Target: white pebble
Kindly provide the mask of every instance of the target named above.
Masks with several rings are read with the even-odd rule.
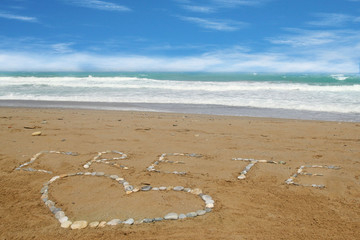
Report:
[[[69,228],[72,224],[72,222],[70,221],[66,221],[62,223],[61,222],[61,227],[64,228]]]
[[[86,220],[85,222],[84,220],[82,221],[76,221],[71,225],[71,229],[81,229],[86,228],[88,224]]]

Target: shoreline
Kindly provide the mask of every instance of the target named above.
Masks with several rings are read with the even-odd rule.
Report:
[[[224,116],[249,117],[270,118],[296,120],[334,121],[345,122],[360,122],[360,113],[342,113],[299,110],[281,109],[258,108],[217,105],[188,104],[160,103],[135,103],[125,102],[121,103],[117,102],[86,102],[64,101],[23,100],[0,100],[0,107],[33,108],[47,108],[70,109],[106,110],[132,111],[141,112],[177,113],[184,114],[198,114]]]

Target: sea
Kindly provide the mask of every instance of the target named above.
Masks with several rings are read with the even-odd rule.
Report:
[[[0,107],[11,107],[68,108],[168,112],[257,117],[335,121],[360,122],[360,74],[268,73],[209,73],[199,72],[193,73],[185,72],[0,72]]]

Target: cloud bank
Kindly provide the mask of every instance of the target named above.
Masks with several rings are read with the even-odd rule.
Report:
[[[42,54],[25,52],[21,53],[17,52],[0,52],[0,71],[183,71],[230,72],[318,72],[347,73],[356,72],[358,67],[356,62],[350,58],[338,58],[331,52],[318,53],[318,56],[296,57],[292,57],[277,53],[249,53],[230,51],[225,51],[211,52],[195,56],[175,57],[148,56],[120,54],[116,55],[104,55],[85,53]]]

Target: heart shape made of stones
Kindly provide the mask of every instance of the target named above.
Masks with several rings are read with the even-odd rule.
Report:
[[[192,218],[204,215],[207,213],[211,212],[214,205],[214,200],[208,195],[203,194],[201,190],[197,188],[193,189],[181,186],[171,187],[152,187],[148,185],[138,188],[131,185],[123,178],[116,175],[109,175],[102,172],[77,172],[79,173],[65,174],[52,177],[48,182],[44,183],[40,193],[42,194],[41,198],[44,203],[54,215],[54,216],[59,222],[63,228],[80,229],[86,228],[88,226],[93,228],[97,227],[112,226],[122,224],[128,224],[128,225],[144,223],[148,223],[166,220],[175,220],[187,218]],[[204,202],[205,207],[194,212],[182,213],[179,214],[172,212],[160,217],[139,219],[129,218],[125,220],[121,220],[117,218],[112,219],[108,221],[101,221],[103,220],[89,222],[86,220],[71,221],[64,211],[56,205],[58,204],[49,198],[50,185],[56,181],[60,181],[75,176],[102,177],[110,179],[118,184],[122,185],[126,194],[133,194],[137,192],[156,191],[174,191],[194,195],[201,198]]]

